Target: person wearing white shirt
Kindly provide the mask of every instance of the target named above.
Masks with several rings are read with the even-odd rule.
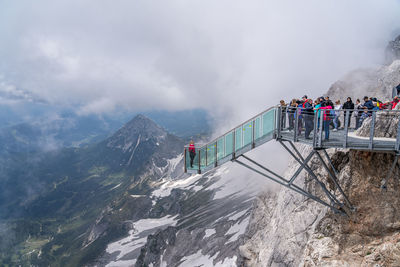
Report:
[[[337,100],[335,103],[334,108],[335,116],[333,120],[334,127],[333,131],[337,131],[339,126],[339,121],[340,109],[342,109],[342,104],[341,106],[340,100]]]

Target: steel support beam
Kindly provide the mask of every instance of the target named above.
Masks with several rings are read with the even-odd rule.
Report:
[[[287,183],[290,182],[288,181],[284,178],[278,174],[269,169],[264,166],[263,166],[255,161],[244,155],[241,155],[241,157],[242,157],[254,164],[263,169],[269,173],[277,177],[279,177],[279,178]]]
[[[328,203],[313,195],[307,192],[299,187],[293,185],[291,186],[286,183],[283,182],[260,171],[252,167],[245,163],[244,163],[237,159],[233,160],[243,166],[275,182],[283,186],[300,194],[317,202],[325,206],[331,208],[334,212],[345,215],[347,214],[338,209],[333,205],[329,204]]]
[[[298,176],[304,168],[304,165],[300,165],[293,176],[292,177],[289,182],[291,185],[294,181]],[[308,164],[309,160],[310,161],[314,154],[314,151],[311,152],[313,153],[310,153],[304,161],[305,164]]]
[[[328,160],[329,163],[336,176],[338,175],[338,172],[334,166],[326,150],[327,149],[323,149],[325,155]]]
[[[304,164],[304,161],[302,161],[298,158],[296,156],[280,139],[279,141],[281,144],[291,155],[300,165],[304,165],[305,170],[309,173],[312,178],[319,184],[321,188],[325,193],[330,200],[338,205],[343,206],[343,204],[326,188],[325,184],[321,182],[311,169],[310,169],[308,165]],[[298,152],[295,153],[300,153],[296,150],[298,149],[294,149]]]
[[[321,163],[328,173],[330,178],[345,200],[347,204],[350,209],[353,209],[353,207],[351,203],[344,192],[340,186],[338,182],[338,180],[335,174],[331,172],[327,165],[318,151],[316,151],[316,154]]]

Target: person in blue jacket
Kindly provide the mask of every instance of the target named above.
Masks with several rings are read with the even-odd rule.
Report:
[[[366,95],[364,98],[364,102],[363,106],[366,107],[367,107],[368,110],[372,110],[374,107],[373,102],[372,104],[372,100],[370,100]]]

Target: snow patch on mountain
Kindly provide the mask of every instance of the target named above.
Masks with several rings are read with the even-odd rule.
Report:
[[[125,152],[130,149],[133,143],[134,142],[129,142],[125,144],[122,148],[123,152]]]
[[[178,155],[177,157],[170,159],[167,160],[168,164],[167,163],[168,168],[170,171],[174,171],[179,163],[183,160],[183,154]]]
[[[133,150],[128,162],[127,165],[130,165],[131,162],[135,152],[140,143],[141,137],[141,135],[139,135],[137,142],[134,149]]]
[[[204,238],[210,237],[211,236],[216,233],[216,230],[214,229],[207,229],[205,230],[205,234]]]
[[[248,210],[244,210],[240,212],[235,212],[231,213],[234,215],[230,215],[228,219],[229,220],[235,221],[242,217],[244,215],[245,215]]]
[[[236,241],[239,237],[239,236],[244,234],[249,223],[250,217],[246,217],[245,219],[241,221],[236,223],[230,228],[226,234],[226,235],[230,235],[233,234],[233,235],[228,241],[228,243]]]
[[[174,172],[176,171],[178,165],[181,163],[183,164],[183,153],[182,153],[177,156],[173,158],[165,160],[167,161],[167,164],[164,166],[159,167],[154,161],[153,159],[152,163],[154,170],[163,177],[167,178],[171,180]]]
[[[122,260],[110,262],[110,263],[105,266],[109,267],[129,267],[134,266],[135,262],[136,264],[136,259],[132,259],[134,260]]]
[[[235,256],[232,258],[227,258],[222,261],[218,262],[214,264],[214,260],[217,256],[217,254],[212,257],[208,255],[203,255],[200,249],[197,253],[187,256],[182,259],[183,263],[178,266],[184,267],[201,266],[209,266],[222,267],[237,266],[236,263],[237,257]],[[166,266],[168,265],[163,265]]]
[[[119,184],[110,189],[111,190],[113,190],[121,186],[121,183],[119,183]]]
[[[170,195],[172,190],[173,189],[182,188],[186,188],[192,185],[200,179],[202,178],[202,175],[193,175],[185,179],[173,181],[169,180],[170,181],[166,181],[161,185],[159,189],[155,190],[152,192],[152,196],[161,198],[162,197],[166,197]]]
[[[226,163],[225,165],[218,168],[213,176],[213,177],[217,177],[221,178],[206,189],[209,190],[215,190],[214,200],[221,199],[234,195],[245,195],[251,198],[257,195],[263,187],[268,185],[264,177],[253,175],[247,171],[242,174],[243,170],[241,167],[232,163]]]
[[[110,262],[107,266],[109,267],[114,266],[124,266],[122,265],[127,263],[132,264],[137,261],[133,259],[126,259],[126,255],[127,256],[137,249],[141,247],[146,243],[147,239],[147,235],[151,234],[160,229],[165,228],[169,226],[175,226],[177,222],[176,217],[178,216],[166,216],[161,218],[155,219],[143,219],[132,223],[133,230],[129,230],[129,234],[127,237],[115,242],[108,245],[106,251],[108,253],[116,256],[114,260]],[[133,258],[136,258],[136,254]]]

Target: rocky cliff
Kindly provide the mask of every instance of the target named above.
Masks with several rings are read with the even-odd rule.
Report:
[[[394,60],[391,64],[374,69],[359,69],[352,71],[336,82],[331,86],[325,95],[330,96],[330,99],[335,101],[339,98],[344,103],[347,97],[351,97],[355,101],[358,97],[362,103],[362,98],[365,96],[371,97],[372,96],[384,101],[391,99],[392,95],[392,89],[400,83],[400,60]]]
[[[389,64],[395,60],[396,60],[400,59],[400,36],[399,36],[392,41],[390,41],[386,49],[385,53],[385,57],[386,63],[390,63]]]
[[[319,204],[287,190],[282,190],[273,194],[269,193],[260,196],[257,201],[247,233],[252,237],[239,249],[248,266],[367,266],[377,264],[384,266],[395,266],[400,263],[400,193],[398,189],[398,170],[389,180],[388,191],[381,191],[380,187],[382,178],[387,174],[394,156],[386,153],[376,153],[340,150],[328,151],[333,160],[333,164],[339,173],[338,177],[342,186],[356,210],[350,217],[336,214]],[[301,174],[299,182],[318,195],[323,195],[317,188],[313,188],[310,182],[311,178],[306,174]],[[314,172],[322,177],[328,178],[326,173],[315,158],[309,163]],[[286,175],[292,175],[296,166],[293,162]],[[304,153],[309,148],[303,148]]]
[[[400,266],[400,198],[399,183],[400,171],[397,167],[388,181],[387,192],[380,189],[382,179],[387,176],[395,155],[388,153],[375,153],[331,148],[328,152],[338,173],[339,181],[356,210],[347,216],[336,214],[329,209],[296,193],[285,189],[276,192],[266,192],[258,197],[254,207],[249,226],[246,231],[247,241],[240,248],[240,252],[246,265],[251,266]],[[333,99],[343,99],[348,96],[375,96],[382,99],[389,99],[392,88],[400,82],[400,61],[398,60],[389,65],[375,70],[359,70],[351,73],[330,87],[327,94]],[[303,171],[296,183],[317,195],[322,196],[321,190],[311,181],[311,177]],[[392,117],[379,119],[381,127],[376,132],[376,136],[392,137],[397,134],[397,129],[391,129],[395,126],[386,125],[385,120],[393,121]],[[327,181],[328,175],[315,157],[308,163],[314,172]],[[297,164],[292,160],[284,177],[291,177],[296,170]],[[304,155],[310,151],[310,147],[298,146]],[[336,189],[330,186],[332,191]]]

